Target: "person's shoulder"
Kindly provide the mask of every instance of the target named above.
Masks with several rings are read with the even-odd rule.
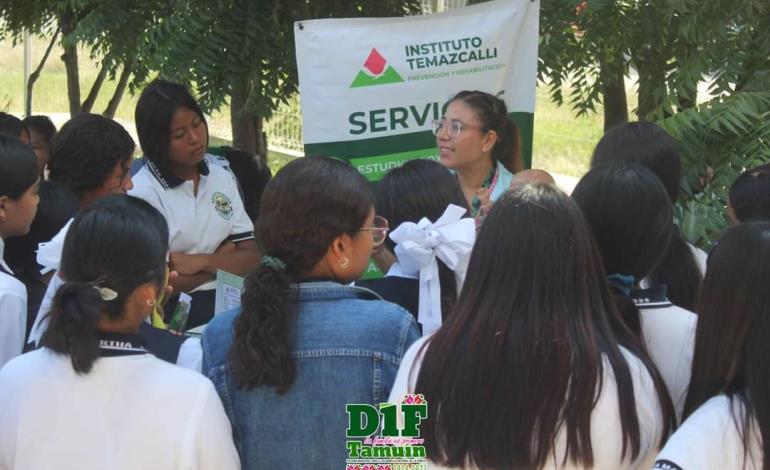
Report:
[[[10,384],[17,385],[21,385],[29,381],[37,381],[45,383],[50,378],[46,371],[51,368],[62,362],[63,357],[56,357],[58,356],[45,348],[41,348],[15,357],[5,364],[0,370],[0,388],[6,387]]]
[[[707,264],[708,254],[703,250],[688,242],[687,243],[688,247],[691,251],[700,270],[702,275],[705,275]]]
[[[235,319],[241,313],[241,307],[238,307],[216,314],[212,320],[207,325],[204,331],[204,336],[213,334],[222,330],[230,328]]]
[[[142,375],[147,378],[148,382],[178,390],[188,390],[199,388],[207,388],[210,384],[209,380],[199,373],[162,360],[149,354],[142,357],[147,362],[142,365]]]
[[[233,336],[233,328],[236,317],[240,314],[241,308],[239,307],[220,313],[216,314],[212,320],[206,325],[201,338],[201,346],[208,366],[222,363],[227,360],[227,355]]]
[[[163,187],[156,177],[151,172],[148,165],[144,165],[132,178],[133,188],[128,191],[128,194],[133,196],[140,197],[149,194],[153,194],[163,190]]]
[[[26,300],[27,296],[26,288],[22,282],[13,276],[3,272],[0,272],[0,295],[6,295],[20,298]]]
[[[687,418],[677,430],[668,440],[659,454],[654,468],[660,470],[687,470],[712,466],[712,468],[724,468],[722,465],[741,457],[743,453],[743,448],[739,433],[733,418],[733,411],[739,411],[734,408],[742,406],[738,403],[733,403],[728,396],[720,395],[710,399],[698,408],[692,415]],[[692,450],[698,448],[698,453]],[[736,468],[741,465],[736,464]]]

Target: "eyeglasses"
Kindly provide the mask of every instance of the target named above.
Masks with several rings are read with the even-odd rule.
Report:
[[[358,231],[368,231],[372,233],[372,239],[374,248],[382,245],[387,237],[387,234],[389,230],[389,225],[387,219],[381,216],[375,216],[371,227],[359,228]]]
[[[448,122],[444,119],[432,120],[432,128],[434,135],[438,136],[442,129],[446,129],[447,134],[452,138],[457,138],[464,129],[470,128],[483,129],[483,126],[477,126],[464,123],[458,120],[452,120]]]

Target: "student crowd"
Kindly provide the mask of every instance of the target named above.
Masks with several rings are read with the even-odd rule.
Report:
[[[502,100],[482,91],[460,91],[449,100],[443,118],[433,123],[439,158],[412,160],[392,170],[374,187],[348,163],[322,155],[296,159],[272,176],[259,157],[229,148],[211,148],[205,115],[185,86],[157,79],[142,92],[135,115],[142,158],[134,160],[135,142],[120,124],[95,114],[78,115],[56,130],[48,118],[0,115],[0,469],[347,469],[346,404],[401,403],[405,394],[423,394],[429,413],[420,428],[431,468],[506,469],[770,469],[770,291],[764,284],[770,277],[770,165],[745,170],[731,187],[725,213],[732,225],[707,253],[686,242],[674,222],[673,207],[679,193],[682,165],[675,140],[654,123],[627,123],[609,130],[596,145],[589,170],[568,197],[543,170],[523,170],[518,132]],[[214,315],[215,276],[221,270],[245,277],[241,307]],[[167,328],[183,294],[191,296],[189,317],[180,332]],[[372,258],[385,276],[362,281]]]

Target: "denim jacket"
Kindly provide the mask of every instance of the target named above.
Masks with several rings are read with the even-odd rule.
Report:
[[[234,437],[244,469],[344,469],[347,454],[345,433],[348,423],[345,405],[351,403],[378,404],[387,400],[403,355],[407,348],[420,337],[413,315],[397,305],[381,300],[374,292],[358,287],[346,286],[333,282],[321,281],[300,283],[293,286],[298,298],[296,319],[291,336],[292,356],[295,361],[295,382],[284,395],[277,394],[274,388],[262,387],[249,390],[238,388],[228,370],[227,364],[233,337],[233,321],[240,312],[236,309],[217,315],[207,327],[202,339],[203,357],[202,371],[213,381],[233,426]]]

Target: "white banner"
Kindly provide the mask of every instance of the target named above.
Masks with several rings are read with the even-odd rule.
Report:
[[[361,165],[368,163],[384,163],[383,171],[403,159],[435,156],[435,141],[430,130],[432,120],[441,118],[446,101],[461,89],[481,90],[503,97],[511,117],[519,126],[523,142],[522,153],[528,162],[530,158],[536,79],[539,9],[539,0],[498,0],[437,14],[394,18],[332,19],[295,22],[296,52],[300,83],[303,136],[307,154],[327,154],[351,160],[372,180],[379,179],[384,171],[367,172]]]

